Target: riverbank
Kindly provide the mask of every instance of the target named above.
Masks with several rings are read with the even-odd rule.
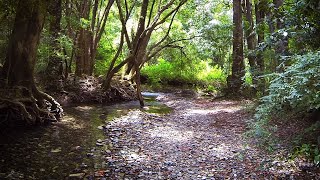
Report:
[[[108,167],[104,175],[107,179],[204,179],[227,179],[231,178],[242,179],[316,179],[320,176],[319,172],[310,172],[303,170],[296,164],[295,160],[289,159],[287,152],[284,148],[269,154],[262,150],[256,147],[252,139],[244,137],[244,133],[248,130],[248,122],[252,115],[245,109],[253,102],[245,100],[238,101],[228,100],[213,100],[202,98],[192,97],[177,93],[177,94],[160,95],[157,99],[175,110],[171,113],[166,115],[158,115],[150,114],[139,111],[132,111],[128,115],[116,119],[110,122],[106,125],[105,132],[108,136],[103,142],[114,149],[105,157],[105,161]]]
[[[0,178],[9,179],[182,179],[256,179],[320,179],[319,168],[303,169],[297,160],[289,158],[288,150],[284,146],[269,154],[255,145],[256,140],[245,137],[252,114],[247,109],[253,103],[248,100],[236,100],[216,99],[201,97],[191,91],[181,90],[170,93],[143,93],[146,97],[146,107],[141,110],[138,102],[134,101],[104,105],[91,105],[79,104],[75,106],[66,108],[66,114],[62,121],[55,123],[51,126],[12,132],[2,132],[0,144],[1,152]]]

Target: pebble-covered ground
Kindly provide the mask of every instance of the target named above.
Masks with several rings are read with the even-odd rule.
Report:
[[[149,107],[140,110],[138,102],[117,103],[109,106],[81,105],[67,108],[65,116],[62,121],[47,127],[41,127],[24,131],[15,131],[8,133],[0,130],[0,179],[65,179],[136,180],[159,180],[163,179],[178,180],[251,179],[320,179],[320,172],[319,168],[301,158],[290,159],[287,146],[291,142],[283,143],[279,142],[276,151],[270,152],[264,151],[269,147],[259,148],[256,143],[260,139],[252,139],[245,135],[248,130],[248,123],[252,116],[248,111],[248,107],[252,106],[252,102],[244,100],[238,101],[197,97],[194,93],[178,92],[167,94],[160,94],[157,99],[161,103],[151,100],[145,102]],[[283,130],[279,137],[289,139],[289,133]],[[291,126],[301,127],[292,123],[289,128],[280,127],[284,129],[297,130]]]
[[[310,173],[302,171],[294,160],[288,160],[284,155],[285,153],[276,155],[268,154],[257,149],[243,134],[247,129],[246,125],[251,116],[246,112],[245,107],[251,102],[245,101],[234,101],[224,100],[214,101],[206,99],[188,98],[183,98],[178,96],[169,95],[157,97],[158,99],[175,110],[167,115],[159,115],[147,113],[136,109],[125,116],[116,119],[107,124],[104,128],[105,133],[108,137],[104,140],[98,140],[99,145],[103,145],[105,152],[105,161],[107,165],[107,169],[95,175],[96,177],[100,175],[102,179],[181,179],[185,180],[190,179],[194,180],[199,179],[320,179],[320,175],[314,172]]]

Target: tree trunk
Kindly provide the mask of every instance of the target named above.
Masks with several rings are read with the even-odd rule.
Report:
[[[266,2],[260,0],[260,1],[257,2],[255,10],[256,10],[256,22],[258,38],[258,44],[262,43],[264,40],[264,26],[265,10],[264,5],[266,5]],[[257,65],[258,69],[257,74],[259,76],[258,85],[258,91],[262,92],[262,94],[265,90],[265,81],[263,77],[260,76],[263,75],[265,71],[265,67],[264,62],[263,55],[261,50],[258,50],[256,60],[257,58]]]
[[[85,29],[81,29],[80,32],[77,42],[78,49],[76,55],[76,67],[75,74],[78,76],[82,76],[83,74],[88,75],[92,75],[93,70],[91,64],[93,63],[91,57],[90,52],[91,54],[90,47],[90,33],[89,31]]]
[[[146,39],[146,33],[144,32],[146,24],[147,11],[149,2],[149,0],[143,0],[139,18],[139,22],[136,34],[135,35],[134,39],[131,46],[132,47],[131,52],[132,53],[138,55],[140,50],[143,49],[147,49],[145,48],[140,46],[148,43],[148,42]],[[129,74],[135,71],[134,65],[139,62],[135,62],[138,61],[142,61],[140,60],[135,58],[134,61],[128,62],[126,72],[126,74]],[[141,43],[144,42],[146,43]]]
[[[78,76],[82,76],[83,74],[88,75],[92,75],[93,69],[91,55],[91,43],[92,35],[90,31],[90,26],[83,21],[81,25],[82,26],[79,33],[79,37],[77,39],[77,50],[75,58],[76,60],[76,67],[75,74]],[[80,15],[81,19],[89,20],[90,16],[91,4],[91,0],[85,0],[82,2]]]
[[[276,45],[275,47],[275,51],[277,56],[276,63],[277,67],[282,63],[284,63],[285,66],[285,62],[281,62],[281,56],[283,56],[287,55],[288,49],[288,38],[287,36],[282,34],[278,34],[279,40]],[[276,25],[277,30],[283,29],[284,27],[283,19],[281,19],[285,16],[283,16],[281,10],[280,12],[280,8],[283,4],[283,0],[274,0],[275,7],[275,11]],[[282,66],[278,68],[276,68],[276,71],[280,71],[280,72],[284,70],[283,66]]]
[[[242,20],[241,1],[239,0],[233,0],[233,23],[234,27],[233,32],[233,56],[232,71],[232,75],[228,77],[228,88],[230,93],[234,95],[238,94],[243,83],[242,79],[244,75],[244,68],[243,47],[243,37]]]
[[[46,88],[51,91],[59,91],[63,90],[63,75],[64,77],[63,70],[63,59],[56,54],[62,51],[61,50],[60,45],[58,40],[61,29],[60,24],[62,12],[62,7],[61,9],[62,1],[60,0],[53,0],[55,1],[51,1],[51,3],[49,7],[50,21],[50,27],[49,29],[51,34],[50,39],[51,37],[51,45],[52,51],[49,60],[48,65],[46,70],[47,76],[45,77],[47,81],[46,82]]]
[[[257,75],[256,70],[257,72],[257,66],[256,57],[254,53],[252,52],[255,50],[256,46],[256,34],[253,28],[254,26],[253,18],[252,13],[252,5],[251,0],[245,0],[245,16],[248,23],[248,27],[246,27],[245,31],[248,49],[249,51],[248,55],[248,59],[251,71],[253,83],[254,86],[257,87]]]
[[[13,29],[8,48],[7,55],[2,76],[5,80],[2,86],[7,94],[0,94],[0,101],[7,105],[7,109],[13,109],[17,116],[22,115],[16,118],[25,120],[30,123],[43,122],[49,119],[53,120],[59,118],[62,110],[59,104],[50,96],[38,90],[35,84],[34,77],[34,66],[35,68],[37,50],[40,36],[44,22],[47,4],[40,0],[31,0],[27,1],[20,1],[16,10],[16,15]],[[45,100],[51,103],[51,108],[47,109],[45,102]]]
[[[137,95],[140,105],[140,107],[144,107],[144,99],[141,93],[141,89],[140,70],[139,64],[136,60],[134,66],[135,71],[135,75],[136,89]]]
[[[79,37],[77,40],[77,44],[78,50],[76,54],[76,76],[80,76],[83,74],[88,75],[92,75],[94,70],[94,66],[98,45],[102,36],[104,32],[110,10],[115,0],[108,0],[108,2],[105,6],[104,3],[99,0],[84,0],[81,6],[82,6],[80,14],[81,18],[85,19],[87,24],[83,24],[80,30]],[[102,6],[106,7],[103,10]]]
[[[126,24],[128,20],[132,15],[132,9],[137,3],[134,4],[133,7],[128,8],[127,0],[125,3],[125,11],[122,10],[122,6],[120,0],[116,0],[117,5],[122,26],[122,35],[125,40],[127,44],[129,51],[127,58],[126,58],[116,66],[114,66],[115,62],[115,59],[112,60],[112,64],[108,71],[104,85],[106,88],[110,87],[110,82],[114,73],[118,72],[125,64],[126,66],[126,74],[130,74],[133,75],[137,85],[137,95],[139,99],[141,107],[145,105],[141,94],[140,79],[140,71],[142,64],[149,60],[148,55],[150,55],[151,51],[155,49],[155,54],[161,51],[165,47],[158,47],[169,37],[169,33],[175,16],[181,6],[186,3],[186,0],[176,1],[177,6],[173,7],[175,0],[168,1],[165,5],[161,6],[159,5],[158,11],[152,21],[151,19],[153,15],[153,8],[156,1],[152,1],[151,5],[148,9],[149,0],[142,0],[140,11],[139,20],[136,32],[132,36],[132,42],[129,36]],[[160,41],[148,48],[149,41],[153,31],[161,25],[167,21],[171,16],[171,20],[166,35],[162,37]],[[147,16],[149,8],[149,18]],[[118,51],[117,53],[115,57],[118,57]],[[154,52],[152,52],[152,57],[154,56]],[[169,10],[172,5],[173,9]]]

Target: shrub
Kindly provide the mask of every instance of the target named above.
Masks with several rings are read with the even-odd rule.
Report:
[[[253,124],[253,128],[256,136],[266,138],[270,137],[271,133],[275,130],[268,126],[268,123],[271,117],[280,117],[280,115],[284,117],[290,114],[292,115],[305,114],[313,110],[319,109],[320,105],[320,52],[316,52],[303,55],[292,56],[289,60],[293,63],[288,67],[286,68],[284,72],[271,74],[272,80],[270,81],[270,85],[268,89],[268,95],[261,98],[261,104],[256,108],[255,121]]]
[[[188,84],[203,85],[211,88],[214,87],[218,89],[224,84],[226,80],[226,76],[221,68],[217,66],[211,67],[207,61],[192,62],[187,64],[185,62],[183,66],[178,62],[170,62],[163,59],[159,59],[157,63],[155,64],[145,66],[142,70],[142,74],[149,78],[149,83],[154,85],[160,83],[165,84],[171,81],[177,81],[183,84]]]
[[[149,65],[144,67],[141,72],[144,75],[148,77],[150,83],[153,84],[158,84],[158,83],[173,79],[174,79],[175,71],[176,71],[171,63],[163,59],[159,59],[157,64]]]
[[[315,53],[310,53],[303,55],[299,55],[292,57],[293,64],[286,69],[283,73],[271,74],[275,77],[270,83],[268,90],[269,94],[263,97],[262,98],[262,103],[257,109],[257,118],[260,119],[260,116],[264,116],[272,114],[276,114],[279,112],[286,112],[290,111],[294,113],[305,113],[311,110],[315,109],[319,109],[320,105],[320,51]]]

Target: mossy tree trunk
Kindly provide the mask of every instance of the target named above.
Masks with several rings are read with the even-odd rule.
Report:
[[[30,0],[26,1],[20,0],[17,7],[15,20],[12,33],[10,40],[2,74],[1,90],[0,99],[2,105],[0,109],[2,114],[6,110],[15,112],[16,117],[10,117],[25,120],[30,123],[43,122],[47,120],[55,120],[59,118],[62,110],[59,104],[50,96],[38,90],[35,83],[34,76],[34,66],[35,68],[37,50],[40,36],[44,22],[47,4],[45,1],[39,0]]]
[[[233,0],[233,23],[234,27],[233,32],[233,57],[232,68],[232,72],[231,76],[228,77],[228,88],[230,93],[234,95],[235,95],[239,94],[240,90],[241,87],[243,83],[244,71],[244,67],[243,46],[243,34],[242,21],[241,0]]]

